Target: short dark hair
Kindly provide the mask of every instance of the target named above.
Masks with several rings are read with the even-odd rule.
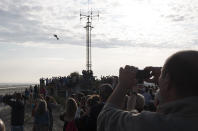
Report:
[[[112,86],[109,84],[103,84],[99,86],[99,94],[103,102],[107,102],[106,101],[113,91]]]
[[[16,93],[15,96],[16,94],[16,99],[19,100],[21,100],[23,98],[21,93]]]
[[[174,54],[167,59],[163,68],[162,77],[163,77],[167,74],[169,75],[171,83],[176,90],[178,94],[176,94],[183,97],[188,96],[198,96],[198,51],[186,50],[188,51],[181,51]]]

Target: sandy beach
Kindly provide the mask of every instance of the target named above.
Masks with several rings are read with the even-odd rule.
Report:
[[[10,131],[11,130],[10,127],[11,108],[8,106],[3,106],[3,108],[1,108],[0,113],[0,117],[5,123],[6,127],[6,131]],[[31,109],[30,105],[27,104],[25,110],[25,118],[24,127],[24,131],[32,131],[33,123],[33,117],[31,115]],[[59,117],[61,110],[60,106],[57,106],[57,108],[53,109],[54,124],[53,131],[62,131],[62,127],[64,123],[59,119]]]
[[[4,85],[0,84],[0,95],[11,94],[13,94],[15,92],[19,93],[23,93],[27,87],[28,89],[30,85],[22,84],[24,85],[13,85],[15,84]],[[11,114],[11,108],[9,106],[2,103],[0,103],[0,117],[5,123],[6,127],[6,131],[10,131],[11,130],[10,126]],[[32,130],[34,118],[31,116],[32,112],[32,108],[30,103],[27,103],[25,107],[25,118],[24,127],[24,131],[30,131]],[[59,114],[60,116],[61,111],[63,111],[60,106],[61,105],[57,105],[57,107],[53,109],[54,124],[53,131],[61,131],[64,123],[59,119]]]

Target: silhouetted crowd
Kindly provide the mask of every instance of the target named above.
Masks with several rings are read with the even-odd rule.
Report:
[[[53,131],[53,112],[52,114],[53,107],[56,107],[57,103],[55,99],[51,96],[47,96],[47,91],[45,88],[41,88],[37,85],[33,86],[35,87],[30,86],[30,88],[25,89],[24,93],[15,93],[11,95],[7,95],[3,96],[1,102],[5,103],[11,107],[11,131],[20,130],[24,130],[25,108],[27,103],[29,106],[31,103],[32,114],[31,114],[34,118],[33,131]],[[99,114],[106,102],[109,97],[113,91],[112,85],[108,84],[103,84],[97,89],[99,89],[98,93],[87,94],[83,93],[73,93],[70,97],[66,99],[65,112],[60,114],[60,120],[63,121],[63,131],[69,131],[74,129],[80,131],[97,131],[97,118]],[[136,107],[139,112],[145,109],[155,111],[154,101],[155,95],[158,88],[153,86],[141,86],[139,90],[137,102],[138,103]],[[130,100],[130,92],[126,95],[126,99],[122,106],[123,110],[130,110],[130,105],[127,105]]]
[[[119,73],[119,78],[117,86],[113,89],[111,84],[101,84],[98,88],[98,92],[90,93],[72,93],[65,101],[64,112],[60,113],[60,120],[63,121],[63,131],[143,131],[147,130],[158,131],[173,131],[177,130],[184,131],[184,130],[197,131],[198,127],[197,123],[198,119],[198,90],[197,86],[198,72],[198,51],[181,51],[183,52],[178,52],[169,57],[162,68],[154,67],[148,67],[144,68],[149,72],[149,79],[145,78],[144,81],[155,83],[157,86],[146,86],[137,83],[137,72],[139,71],[136,67],[130,66],[121,67]],[[53,131],[53,107],[57,106],[57,102],[52,96],[48,96],[45,88],[34,87],[26,90],[23,95],[19,93],[12,95],[7,95],[1,98],[3,102],[11,107],[11,131],[24,131],[24,114],[26,101],[30,102],[32,106],[32,118],[34,116],[33,131]],[[0,130],[4,131],[5,127],[2,121],[0,120]]]

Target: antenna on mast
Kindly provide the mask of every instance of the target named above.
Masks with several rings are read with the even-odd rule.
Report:
[[[90,9],[89,7],[90,3],[89,2],[91,1],[88,0],[88,13]]]
[[[98,15],[94,15],[93,11],[89,9],[89,0],[88,1],[88,9],[87,14],[82,14],[80,9],[80,20],[84,19],[85,18],[87,19],[86,26],[84,27],[86,30],[86,67],[88,72],[91,72],[92,71],[92,67],[91,69],[92,66],[91,55],[91,32],[93,27],[92,24],[92,20],[94,17],[98,17],[98,21],[99,19],[99,12],[98,10]]]

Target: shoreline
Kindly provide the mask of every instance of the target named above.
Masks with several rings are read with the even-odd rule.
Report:
[[[24,92],[26,88],[25,87],[23,88],[12,88],[4,89],[0,89],[0,95],[11,94],[13,94],[15,92],[20,93]]]
[[[25,91],[25,89],[30,87],[30,85],[1,85],[0,88],[0,95],[11,94],[15,93],[13,92],[21,93]]]

